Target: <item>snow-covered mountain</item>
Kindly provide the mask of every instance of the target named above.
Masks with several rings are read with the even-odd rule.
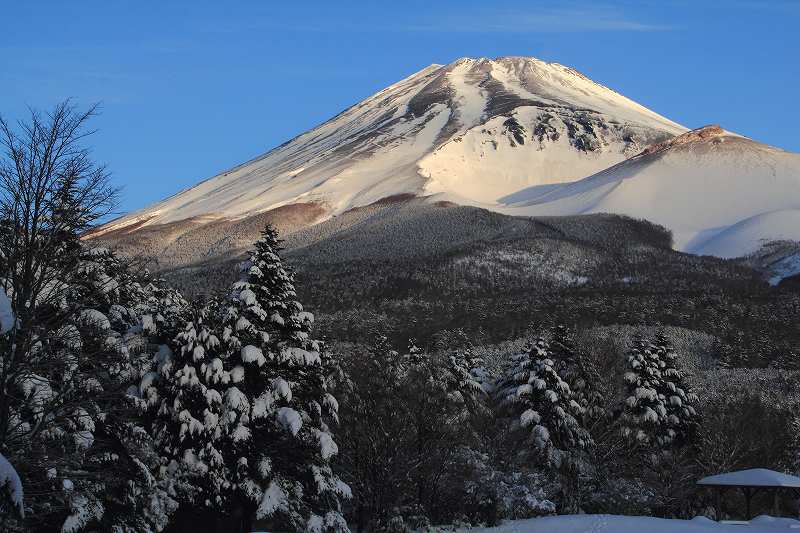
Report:
[[[551,187],[533,187],[506,198],[506,213],[533,215],[566,215],[603,212],[618,213],[655,222],[673,231],[676,248],[693,253],[733,258],[755,252],[768,241],[779,240],[800,241],[800,155],[765,145],[715,126],[706,126],[652,146],[632,158],[579,181]]]
[[[111,240],[125,240],[146,253],[155,242],[167,264],[178,266],[197,262],[197,248],[207,249],[206,258],[240,250],[254,240],[265,221],[279,221],[283,234],[378,201],[419,196],[516,215],[570,215],[605,212],[647,219],[673,230],[676,249],[728,258],[755,253],[766,241],[800,242],[800,156],[750,140],[714,125],[690,131],[567,67],[526,57],[506,57],[495,59],[460,59],[448,65],[432,65],[358,103],[328,121],[253,160],[204,181],[157,204],[108,223],[93,234]]]
[[[628,158],[647,146],[684,132],[684,128],[567,67],[526,57],[506,57],[495,59],[460,59],[448,65],[432,65],[356,104],[330,120],[251,161],[206,180],[159,203],[105,225],[103,231],[192,220],[195,224],[241,218],[291,204],[321,204],[325,217],[399,194],[429,195],[442,192],[473,202],[490,203],[527,187],[576,180]]]

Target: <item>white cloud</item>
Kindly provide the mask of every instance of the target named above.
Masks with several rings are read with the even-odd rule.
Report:
[[[411,31],[420,31],[466,33],[559,33],[592,31],[603,32],[625,31],[632,32],[673,31],[677,27],[649,23],[638,20],[628,15],[619,8],[600,4],[570,3],[555,7],[541,7],[525,11],[517,10],[484,10],[441,17],[437,20],[425,21],[407,26],[403,29]]]

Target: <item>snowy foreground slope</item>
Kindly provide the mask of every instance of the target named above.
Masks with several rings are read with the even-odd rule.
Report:
[[[762,516],[752,520],[750,524],[744,525],[721,524],[702,517],[691,520],[672,520],[647,517],[637,517],[602,515],[581,515],[577,516],[561,516],[524,520],[510,521],[498,527],[491,528],[463,530],[463,533],[715,533],[767,533],[785,530],[800,530],[800,521],[795,520]]]
[[[580,179],[638,153],[645,147],[683,132],[684,128],[565,66],[526,57],[509,57],[494,59],[461,59],[448,65],[432,65],[358,103],[332,119],[253,160],[207,180],[157,204],[108,224],[105,231],[132,225],[154,225],[195,218],[198,223],[248,216],[294,203],[322,203],[328,216],[399,194],[457,193],[474,201],[490,203],[526,187]]]
[[[604,212],[616,213],[649,220],[673,230],[676,248],[686,252],[723,257],[736,257],[756,252],[767,240],[800,240],[800,155],[765,145],[714,126],[709,126],[692,131],[651,147],[636,156],[582,180],[554,187],[534,187],[507,198],[504,213],[521,215],[568,215]]]

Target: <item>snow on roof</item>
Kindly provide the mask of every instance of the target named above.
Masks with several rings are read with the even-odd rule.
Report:
[[[790,475],[766,469],[759,468],[738,471],[710,476],[701,479],[696,483],[700,485],[723,486],[766,487],[781,487],[800,488],[800,477]]]

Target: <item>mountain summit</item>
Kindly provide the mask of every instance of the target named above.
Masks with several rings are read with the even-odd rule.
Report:
[[[236,219],[294,204],[317,204],[328,216],[399,194],[427,195],[441,193],[470,202],[490,203],[526,187],[576,180],[603,169],[686,130],[680,126],[566,66],[527,57],[503,57],[492,60],[463,58],[447,65],[431,65],[360,102],[317,127],[244,164],[206,180],[159,203],[108,224],[102,231],[191,220],[198,224],[221,219]]]

